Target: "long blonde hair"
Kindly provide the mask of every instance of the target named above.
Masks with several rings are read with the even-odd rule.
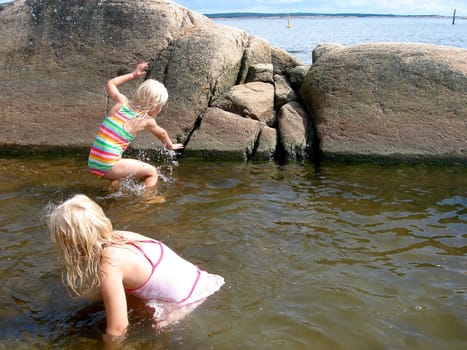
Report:
[[[48,225],[52,240],[59,250],[66,269],[63,277],[63,281],[66,287],[78,295],[88,288],[98,287],[100,283],[98,274],[103,250],[105,243],[113,243],[113,228],[110,219],[106,217],[101,207],[85,195],[78,194],[55,208],[49,216]]]
[[[168,99],[168,94],[167,90],[164,85],[160,82],[156,80],[152,79],[148,79],[141,84],[137,89],[134,96],[132,101],[130,102],[133,108],[138,112],[144,116],[146,116],[153,110],[158,107],[162,108],[166,103]]]

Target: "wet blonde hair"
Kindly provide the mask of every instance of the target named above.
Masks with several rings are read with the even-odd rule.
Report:
[[[137,89],[133,98],[131,102],[133,106],[138,112],[144,116],[146,116],[153,110],[158,107],[162,108],[166,103],[168,99],[168,94],[167,90],[164,85],[160,82],[156,80],[152,79],[148,79],[141,84]]]
[[[100,283],[98,274],[102,255],[103,248],[106,242],[112,243],[113,228],[110,219],[106,217],[101,207],[85,195],[79,194],[66,201],[54,209],[49,216],[48,225],[52,240],[59,250],[65,266],[65,272],[63,276],[63,281],[66,287],[78,295],[88,288],[98,287]]]

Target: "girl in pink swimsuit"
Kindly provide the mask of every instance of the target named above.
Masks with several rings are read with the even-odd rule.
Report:
[[[105,343],[112,343],[120,341],[124,335],[128,325],[127,294],[135,296],[143,300],[154,309],[159,326],[164,326],[183,317],[201,303],[210,295],[218,291],[225,281],[221,276],[208,273],[178,255],[171,249],[161,242],[133,232],[123,231],[114,231],[111,223],[99,205],[84,195],[76,195],[55,208],[50,215],[48,225],[52,239],[59,251],[65,266],[64,284],[75,294],[80,295],[87,290],[98,287],[104,302],[107,324],[103,338]]]

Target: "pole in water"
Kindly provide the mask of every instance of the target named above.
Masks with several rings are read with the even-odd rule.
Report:
[[[452,25],[456,24],[455,23],[456,9],[454,9],[452,21]]]

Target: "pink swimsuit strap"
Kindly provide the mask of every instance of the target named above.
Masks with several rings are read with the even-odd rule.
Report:
[[[131,289],[126,289],[125,287],[126,292],[131,292],[139,289],[146,284],[153,274],[155,270],[162,260],[164,253],[163,245],[159,241],[153,240],[136,240],[138,241],[134,241],[126,242],[129,244],[133,246],[138,249],[149,262],[151,264],[152,268],[151,274],[149,275],[148,279],[144,282],[142,286],[137,288]],[[137,243],[151,243],[158,244],[161,252],[158,260],[154,263],[152,260],[146,253]]]
[[[133,289],[124,289],[128,293],[133,293],[145,287],[153,277],[155,270],[161,262],[164,256],[164,247],[162,243],[158,241],[154,240],[140,240],[136,241],[132,241],[127,243],[138,249],[150,263],[152,267],[151,273],[146,281],[140,287]],[[161,252],[159,257],[155,263],[148,255],[147,255],[145,251],[138,243],[151,243],[158,244]],[[191,286],[189,291],[183,299],[177,301],[178,304],[182,304],[191,298],[196,288],[201,277],[202,271],[196,266],[196,278]]]
[[[159,264],[163,257],[164,253],[163,247],[161,243],[161,242],[153,240],[139,240],[137,241],[131,241],[127,243],[131,245],[138,249],[150,263],[153,269],[154,270]],[[153,263],[152,259],[146,254],[146,252],[136,243],[152,243],[157,244],[160,246],[161,252],[160,256],[156,263]]]

